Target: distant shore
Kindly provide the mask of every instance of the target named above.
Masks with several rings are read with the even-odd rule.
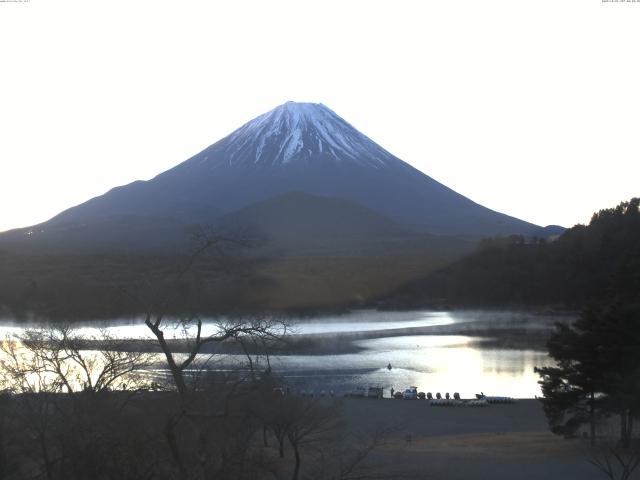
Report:
[[[291,355],[295,354],[316,355],[358,353],[365,349],[357,345],[357,341],[378,338],[419,335],[450,336],[460,336],[471,337],[471,343],[480,348],[531,350],[543,351],[549,335],[553,327],[553,322],[541,320],[539,324],[526,326],[497,324],[493,325],[489,322],[458,323],[447,325],[442,325],[335,333],[294,334],[287,337],[284,342],[272,344],[270,353],[276,355]],[[118,342],[118,349],[125,351],[160,352],[157,342],[153,339],[123,339]],[[213,343],[204,346],[200,353],[243,354],[243,350],[233,340],[220,344]],[[173,350],[178,353],[189,351],[188,342],[180,339],[168,340]],[[101,342],[92,340],[85,340],[86,349],[99,348]]]

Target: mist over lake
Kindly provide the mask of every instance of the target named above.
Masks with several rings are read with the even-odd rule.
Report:
[[[540,395],[537,376],[533,370],[535,366],[545,366],[551,363],[544,349],[544,339],[556,321],[566,321],[572,317],[524,312],[479,310],[471,311],[435,311],[421,310],[400,312],[367,310],[357,310],[344,315],[326,315],[309,318],[288,319],[293,348],[289,351],[280,351],[269,359],[273,374],[283,378],[293,392],[346,394],[357,387],[381,386],[388,397],[391,386],[397,390],[413,385],[426,392],[459,393],[464,397],[472,397],[476,393],[528,398]],[[152,334],[141,320],[115,319],[107,322],[82,322],[74,326],[79,334],[90,338],[105,330],[111,337],[132,340],[152,340]],[[246,360],[242,354],[220,353],[211,364],[212,371],[230,371]],[[4,336],[20,333],[25,327],[5,318],[0,327],[0,335]],[[214,333],[218,326],[217,319],[207,319],[203,327],[203,334]],[[168,337],[182,338],[182,330],[168,331]],[[36,328],[43,325],[35,323],[28,326]],[[161,358],[157,366],[162,369]]]

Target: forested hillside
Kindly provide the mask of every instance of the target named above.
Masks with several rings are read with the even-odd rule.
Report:
[[[456,262],[425,277],[406,284],[389,297],[381,299],[380,304],[386,308],[407,308],[442,304],[478,306],[578,305],[605,297],[638,300],[640,293],[640,199],[634,198],[613,208],[601,210],[593,215],[589,225],[576,225],[554,241],[516,236],[484,240],[475,252]]]

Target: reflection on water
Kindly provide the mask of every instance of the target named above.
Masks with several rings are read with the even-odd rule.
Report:
[[[308,318],[293,318],[287,319],[293,326],[293,334],[316,334],[365,332],[398,329],[429,327],[456,326],[458,330],[486,328],[498,329],[517,328],[525,328],[529,330],[547,329],[557,320],[565,319],[566,317],[543,316],[525,312],[474,310],[476,311],[414,311],[392,312],[369,310],[357,310],[343,315],[325,315]],[[107,330],[111,338],[130,339],[154,338],[142,319],[115,319],[107,321],[89,321],[79,325],[73,324],[79,335],[90,336],[99,335],[101,329]],[[8,334],[18,333],[24,329],[24,325],[10,318],[0,319],[0,336],[4,337]],[[219,322],[227,319],[204,319],[203,334],[211,334],[217,331]],[[165,333],[167,337],[181,337],[181,327]],[[31,322],[30,327],[36,328],[44,325]]]
[[[421,391],[460,393],[464,397],[473,397],[474,393],[530,398],[540,394],[537,375],[533,372],[534,366],[550,365],[550,361],[546,353],[528,350],[495,350],[478,348],[477,343],[483,339],[459,336],[431,336],[421,335],[372,339],[355,342],[366,350],[355,354],[310,356],[290,356],[277,358],[272,363],[278,366],[297,388],[334,390],[337,394],[347,392],[357,386],[382,386],[387,392],[392,386],[397,390],[412,385],[418,386]],[[333,372],[330,380],[320,375],[327,370]],[[393,367],[390,371],[386,367],[390,362]]]
[[[541,394],[533,367],[549,365],[550,361],[545,352],[530,350],[498,349],[487,347],[489,338],[464,335],[428,335],[430,329],[454,327],[460,332],[470,331],[475,335],[484,328],[493,330],[523,328],[528,331],[549,329],[555,318],[536,316],[525,313],[501,312],[432,312],[428,311],[394,312],[358,311],[342,316],[326,316],[296,321],[294,334],[321,335],[330,339],[333,334],[342,337],[351,333],[368,332],[378,338],[353,339],[352,343],[361,349],[352,353],[313,355],[281,355],[270,360],[274,371],[285,378],[292,388],[310,391],[332,390],[339,394],[345,393],[357,386],[382,386],[387,396],[390,388],[401,389],[414,384],[422,391],[459,393],[464,397],[470,397],[482,391],[487,394],[529,398]],[[77,333],[87,336],[95,335],[101,327],[106,329],[111,337],[136,339],[153,338],[146,326],[140,321],[113,321],[106,324],[89,323],[79,328]],[[244,357],[236,355],[220,355],[211,365],[214,370],[231,369],[244,362]],[[7,322],[0,327],[0,336],[21,332],[23,327]],[[205,322],[204,333],[214,333],[218,327],[216,321]],[[178,329],[167,333],[167,337],[182,335]],[[157,367],[161,367],[162,356],[156,356],[159,361]],[[390,363],[393,369],[385,368]]]
[[[300,334],[322,334],[352,332],[362,332],[437,326],[448,325],[463,321],[448,312],[390,312],[362,311],[355,314],[350,314],[347,318],[341,317],[324,317],[319,320],[309,320],[297,323],[294,328],[294,332]]]
[[[392,386],[396,391],[415,384],[422,391],[459,393],[466,398],[473,397],[475,393],[483,392],[488,395],[510,396],[518,398],[532,398],[540,393],[533,367],[551,364],[545,352],[527,350],[484,349],[477,346],[485,339],[461,336],[440,336],[416,335],[412,336],[391,337],[354,341],[365,350],[355,353],[328,355],[285,355],[272,358],[271,364],[275,372],[285,378],[289,386],[295,390],[318,393],[333,390],[338,396],[347,393],[356,387],[382,386],[387,397]],[[220,359],[217,368],[231,369],[244,361],[242,356],[227,355]],[[389,363],[393,366],[390,371],[386,367]]]
[[[382,330],[440,326],[474,321],[462,313],[423,311],[397,312],[380,312],[373,310],[359,310],[343,315],[330,315],[308,318],[292,318],[287,321],[292,325],[291,334],[320,334],[354,332],[362,332]],[[105,322],[87,322],[76,327],[78,335],[91,336],[99,335],[101,329],[106,329],[112,338],[129,339],[136,339],[153,338],[152,334],[141,319],[127,320],[116,319]],[[11,319],[5,319],[0,325],[0,336],[4,337],[8,334],[15,334],[23,330],[24,326],[11,321]],[[203,334],[214,334],[218,329],[219,320],[213,319],[204,319]],[[166,337],[182,337],[182,328],[175,327],[166,333]],[[36,328],[43,325],[35,323],[30,326]]]

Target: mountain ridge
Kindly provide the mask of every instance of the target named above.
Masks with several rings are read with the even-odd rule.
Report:
[[[364,135],[327,107],[321,104],[287,102],[257,117],[185,161],[147,181],[138,181],[112,189],[108,192],[62,212],[48,221],[22,232],[37,230],[39,238],[46,237],[50,229],[72,224],[90,225],[104,218],[163,218],[180,225],[211,224],[223,216],[253,204],[294,191],[325,197],[341,198],[365,207],[409,229],[431,234],[460,236],[468,238],[514,234],[527,234],[541,228],[533,224],[486,208],[461,195],[399,159]]]

